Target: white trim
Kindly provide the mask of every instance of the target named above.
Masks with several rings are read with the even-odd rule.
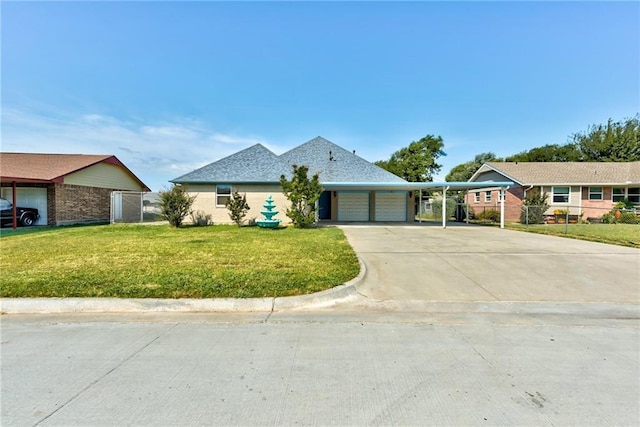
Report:
[[[604,201],[604,187],[600,186],[589,186],[588,189],[587,200],[592,201]],[[592,198],[591,195],[592,194],[591,189],[594,188],[600,188],[600,198]],[[582,186],[581,188],[581,193],[582,191]],[[593,194],[599,194],[597,193],[593,192],[595,193]]]
[[[218,198],[222,196],[222,197],[227,196],[229,201],[230,200],[232,192],[233,192],[231,184],[216,184],[215,199],[216,207],[226,207],[226,204],[219,204],[219,202]],[[228,195],[224,193],[221,194],[218,189],[220,187],[228,187],[229,189],[229,193]]]
[[[551,203],[555,205],[558,204],[567,204],[567,205],[571,203],[571,186],[552,186],[551,189]],[[561,202],[555,201],[555,194],[556,196],[555,188],[567,188],[568,190],[567,195],[566,193],[567,199],[566,203],[565,201]],[[563,195],[564,197],[564,193],[559,193],[559,195]]]

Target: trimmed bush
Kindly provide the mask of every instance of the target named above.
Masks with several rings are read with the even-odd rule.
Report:
[[[481,221],[500,222],[500,212],[496,210],[492,209],[488,210],[486,210],[476,215],[476,219]]]
[[[180,227],[186,216],[192,213],[191,207],[197,196],[189,196],[185,189],[181,186],[174,184],[170,190],[166,191],[161,191],[159,194],[159,201],[161,212],[161,216],[166,220],[174,227]]]

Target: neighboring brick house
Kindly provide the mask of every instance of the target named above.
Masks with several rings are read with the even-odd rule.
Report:
[[[571,215],[583,215],[583,218],[599,218],[619,201],[627,199],[640,208],[640,162],[487,162],[470,178],[469,182],[487,183],[493,181],[511,181],[515,184],[505,192],[505,217],[507,221],[519,221],[522,202],[529,191],[540,191],[548,194],[548,202],[551,206],[546,214],[552,214],[555,209],[567,209]],[[491,209],[499,205],[499,189],[483,188],[469,190],[466,200],[476,213],[485,209]]]
[[[56,154],[16,153],[0,152],[1,197],[12,201],[14,188],[16,193],[16,204],[22,207],[33,207],[39,209],[40,217],[36,225],[63,225],[79,223],[109,222],[110,215],[111,193],[115,191],[134,191],[145,192],[151,190],[114,156],[108,155]]]

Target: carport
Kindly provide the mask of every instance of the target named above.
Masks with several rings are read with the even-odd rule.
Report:
[[[421,196],[424,190],[438,190],[442,192],[442,227],[447,228],[446,201],[448,191],[467,191],[471,189],[492,188],[500,187],[500,228],[504,228],[504,203],[506,190],[514,185],[512,181],[498,182],[408,182],[404,183],[392,182],[377,183],[363,182],[323,182],[322,185],[325,190],[333,192],[336,196],[340,207],[340,196],[344,204],[349,203],[362,221],[372,220],[377,221],[399,221],[400,212],[392,209],[393,205],[383,203],[383,199],[392,203],[399,200],[402,195],[409,200],[413,199],[416,192]],[[374,206],[375,217],[371,218],[368,213],[363,211],[363,206],[369,206],[368,192],[376,194],[377,205]],[[409,222],[408,209],[405,213],[405,221]],[[419,214],[421,214],[421,204],[419,204]],[[337,220],[341,220],[340,215]]]

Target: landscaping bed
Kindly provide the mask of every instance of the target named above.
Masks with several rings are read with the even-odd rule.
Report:
[[[0,297],[92,297],[165,298],[270,297],[300,295],[325,290],[346,282],[359,274],[358,259],[339,228],[262,230],[256,227],[217,226],[172,228],[166,225],[104,225],[94,226],[33,229],[29,232],[2,230],[0,258]]]

